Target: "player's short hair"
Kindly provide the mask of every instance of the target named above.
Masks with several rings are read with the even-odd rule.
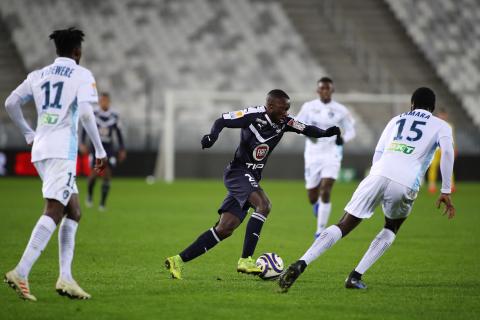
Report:
[[[281,98],[289,100],[290,98],[285,91],[284,91],[280,89],[274,89],[269,92],[268,91],[267,97],[270,98]]]
[[[71,27],[67,29],[55,30],[50,34],[49,38],[54,41],[56,48],[57,54],[60,56],[67,56],[71,55],[74,49],[81,47],[81,44],[84,39],[84,32],[74,27]]]
[[[108,92],[101,92],[100,96],[101,96],[105,97],[110,98],[110,93]]]
[[[412,106],[413,104],[413,109],[421,108],[433,112],[435,108],[435,101],[436,99],[435,94],[433,90],[427,87],[421,87],[416,89],[412,95],[411,100]]]
[[[317,84],[322,83],[329,83],[333,85],[333,80],[329,77],[324,77],[320,78],[317,82]]]

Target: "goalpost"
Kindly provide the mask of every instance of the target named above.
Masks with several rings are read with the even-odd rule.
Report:
[[[266,92],[247,92],[205,91],[167,90],[164,94],[164,110],[161,123],[161,136],[155,168],[155,179],[167,182],[173,182],[175,178],[175,152],[181,150],[199,150],[201,137],[209,132],[212,124],[222,113],[230,111],[242,109],[249,106],[261,105],[265,103]],[[406,110],[411,96],[402,94],[341,93],[336,93],[334,99],[348,107],[355,119],[357,135],[355,145],[359,150],[373,145],[378,138],[372,121],[380,122],[377,127],[384,127],[387,119]],[[232,146],[238,144],[238,130],[224,130],[221,138],[215,145],[216,151],[231,150]],[[315,92],[295,92],[289,94],[291,98],[291,114],[295,115],[305,101],[315,99]],[[278,148],[284,152],[297,151],[304,146],[298,144],[298,140],[285,136]],[[372,117],[367,119],[369,112]]]

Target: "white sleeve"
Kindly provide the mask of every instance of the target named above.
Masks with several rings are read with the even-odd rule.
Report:
[[[85,101],[78,104],[79,108],[79,114],[81,122],[91,141],[94,146],[95,150],[95,157],[98,159],[104,158],[107,156],[102,144],[99,134],[97,125],[95,119],[95,117],[91,103]]]
[[[310,124],[308,120],[308,107],[307,103],[304,103],[301,108],[300,111],[294,118],[299,121],[303,123],[308,125]]]
[[[453,171],[454,161],[454,151],[452,133],[451,127],[445,128],[447,129],[441,131],[439,137],[438,143],[440,147],[441,151],[440,166],[440,170],[442,177],[442,182],[441,193],[451,194],[451,180]]]
[[[393,118],[387,125],[383,131],[379,140],[375,148],[375,152],[372,160],[372,164],[374,163],[380,159],[383,153],[386,146],[386,141],[388,136],[390,132],[391,125],[393,121]]]
[[[23,115],[21,108],[27,102],[32,99],[32,92],[28,77],[27,79],[14,90],[5,101],[5,109],[9,116],[25,137],[27,144],[31,144],[34,140],[35,132],[29,125],[26,121]]]
[[[97,104],[98,102],[98,96],[95,79],[91,73],[87,73],[89,74],[86,74],[81,84],[78,89],[77,96],[77,103],[79,104],[83,102],[88,102]]]
[[[347,112],[341,122],[340,125],[343,132],[342,136],[345,143],[353,139],[356,135],[355,129],[354,126],[354,121],[351,115]]]
[[[372,165],[376,162],[382,157],[383,153],[384,152],[375,150],[372,160]]]

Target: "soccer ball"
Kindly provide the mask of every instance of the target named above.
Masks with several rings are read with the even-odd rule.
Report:
[[[281,257],[274,253],[263,253],[256,261],[256,265],[263,271],[259,275],[260,278],[264,280],[270,280],[275,279],[282,273],[284,269],[284,265],[283,261]]]

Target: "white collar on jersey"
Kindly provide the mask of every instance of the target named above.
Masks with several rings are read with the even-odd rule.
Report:
[[[55,63],[65,63],[76,64],[75,60],[72,59],[67,57],[58,57],[55,59]]]

